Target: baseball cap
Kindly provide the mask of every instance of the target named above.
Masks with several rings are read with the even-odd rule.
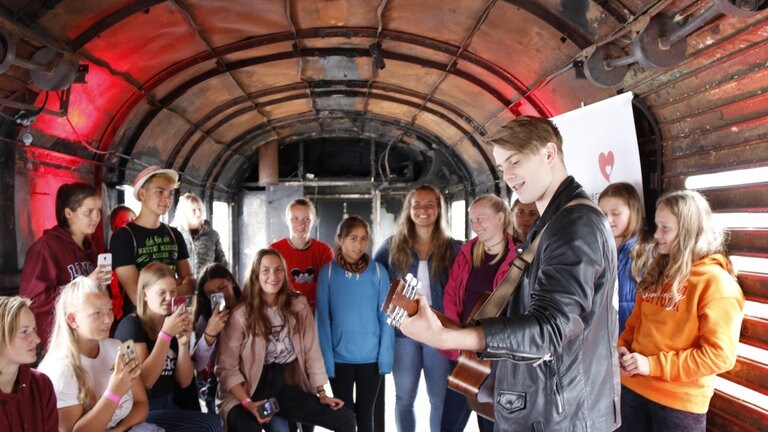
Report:
[[[175,170],[162,168],[159,166],[154,165],[146,168],[139,173],[136,177],[133,184],[133,194],[135,199],[139,201],[138,192],[146,182],[148,180],[154,175],[161,174],[166,174],[172,176],[174,179],[174,187],[178,187],[179,175]]]

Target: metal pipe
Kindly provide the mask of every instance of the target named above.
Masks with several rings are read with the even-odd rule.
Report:
[[[722,14],[713,3],[710,7],[683,26],[669,35],[658,40],[659,47],[664,50],[668,49],[677,42],[685,38],[694,31],[708,22],[712,19]]]

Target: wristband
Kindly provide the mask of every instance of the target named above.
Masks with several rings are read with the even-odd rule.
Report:
[[[108,390],[103,393],[103,396],[117,404],[119,404],[121,399],[121,397],[120,397],[114,393]]]
[[[163,331],[159,331],[158,336],[159,338],[164,340],[170,342],[172,338],[172,336],[167,333]]]
[[[212,335],[207,332],[204,332],[204,335],[209,337],[213,339],[216,339],[217,337],[217,335]]]
[[[241,401],[241,405],[244,407],[245,407],[247,403],[251,402],[251,399],[249,398],[245,398]]]

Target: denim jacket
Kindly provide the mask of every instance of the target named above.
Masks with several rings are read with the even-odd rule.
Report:
[[[440,275],[434,275],[432,269],[432,254],[428,259],[428,266],[430,273],[430,290],[432,303],[431,307],[440,312],[443,312],[443,299],[445,286],[448,280],[450,268],[446,269],[445,273]],[[393,237],[389,237],[379,248],[374,255],[374,260],[382,264],[387,270],[391,280],[405,275],[399,274],[398,270],[390,266],[390,245]],[[413,258],[407,272],[416,275],[418,271],[419,259],[417,253],[413,250]],[[462,243],[457,240],[452,240],[452,257],[451,262],[457,256]]]

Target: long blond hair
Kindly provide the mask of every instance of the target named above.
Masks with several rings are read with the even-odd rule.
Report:
[[[57,298],[55,305],[55,312],[53,329],[46,356],[64,354],[62,358],[70,366],[78,385],[78,401],[82,404],[84,413],[89,411],[95,404],[98,399],[91,387],[89,375],[81,362],[81,354],[78,342],[78,335],[76,331],[67,321],[67,315],[74,313],[79,310],[87,295],[94,294],[108,295],[97,282],[81,275],[66,285]]]
[[[162,280],[169,277],[175,280],[175,273],[165,264],[158,262],[152,262],[145,267],[140,271],[137,286],[137,303],[136,307],[137,311],[137,315],[143,327],[151,337],[156,337],[159,331],[154,329],[149,312],[148,306],[146,300],[146,291],[153,286]]]
[[[670,294],[671,299],[667,308],[674,308],[681,298],[682,286],[690,274],[694,263],[710,255],[717,253],[724,253],[724,232],[713,223],[711,210],[707,201],[700,193],[688,190],[668,192],[659,199],[656,208],[664,205],[677,220],[679,233],[670,246],[669,254],[659,254],[655,243],[649,252],[652,257],[646,269],[632,268],[635,274],[643,273],[637,285],[637,292],[644,293]]]
[[[395,231],[390,241],[390,253],[389,260],[390,266],[402,274],[406,274],[413,260],[414,241],[416,234],[416,227],[410,215],[414,194],[425,191],[434,194],[438,205],[438,216],[431,233],[432,267],[430,278],[436,276],[447,275],[450,270],[454,258],[451,238],[448,233],[445,201],[441,193],[433,185],[425,184],[417,187],[409,192],[405,199],[402,209],[398,217]]]
[[[0,298],[0,323],[2,323],[2,329],[0,329],[0,348],[9,348],[17,336],[18,329],[21,318],[21,312],[26,308],[28,310],[32,300],[19,296],[7,297],[0,297]]]
[[[245,310],[246,333],[252,337],[261,336],[266,342],[271,331],[271,322],[267,313],[268,305],[261,296],[262,290],[259,280],[261,262],[267,256],[274,256],[280,259],[285,272],[283,283],[275,299],[275,304],[284,324],[288,326],[291,332],[304,330],[300,327],[294,328],[296,326],[301,326],[302,322],[298,318],[298,313],[291,308],[293,300],[301,295],[289,288],[285,260],[275,249],[267,248],[259,250],[253,261],[246,281],[243,288],[242,303]]]
[[[470,204],[470,208],[475,205],[482,203],[487,205],[496,214],[503,213],[503,223],[502,227],[503,241],[504,246],[502,250],[490,264],[494,264],[501,260],[505,252],[508,247],[507,234],[511,230],[512,224],[512,220],[509,208],[504,200],[492,194],[485,194],[478,197]],[[486,254],[484,242],[478,239],[472,250],[472,259],[474,268],[479,268],[482,264]]]

